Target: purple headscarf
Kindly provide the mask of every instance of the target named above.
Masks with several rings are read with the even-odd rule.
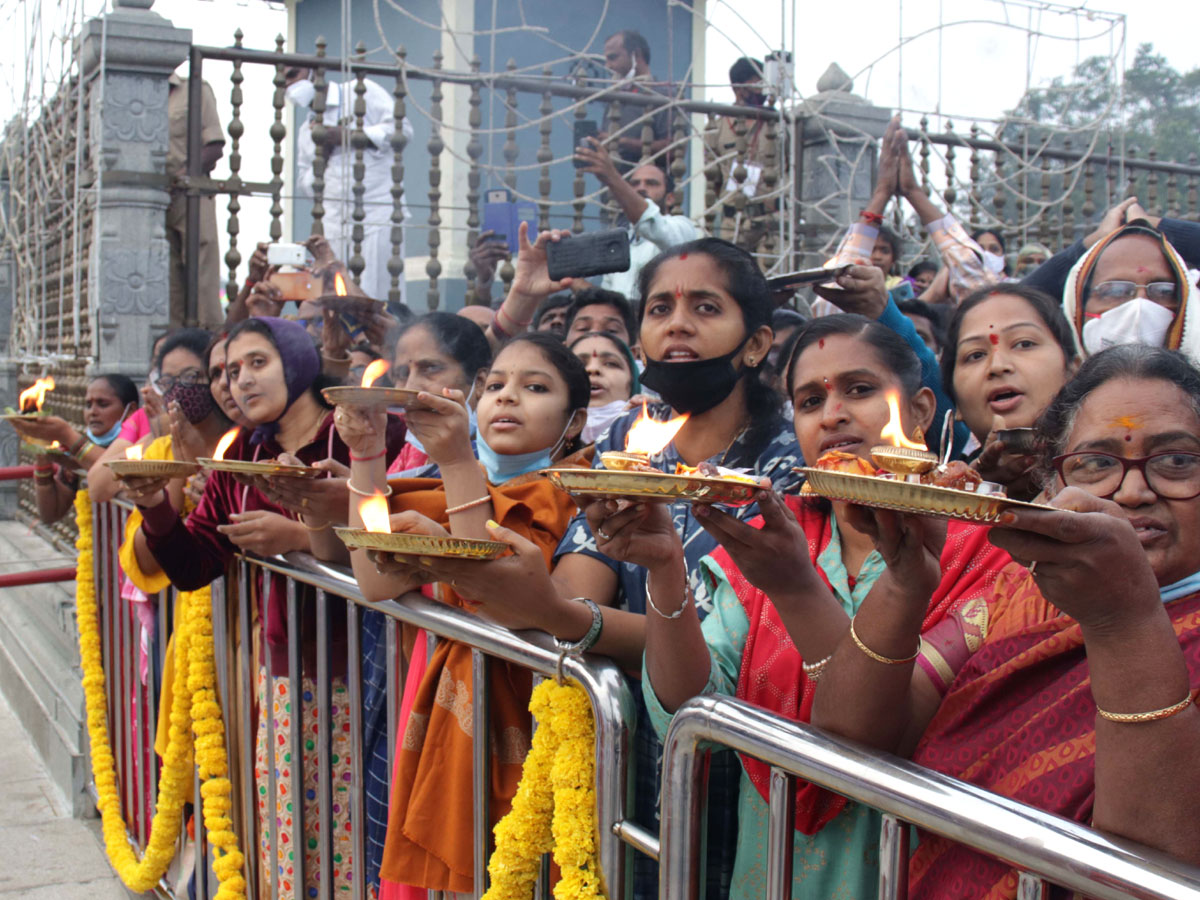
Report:
[[[311,337],[303,325],[297,322],[276,317],[262,317],[251,319],[267,327],[271,341],[281,356],[287,391],[285,411],[304,393],[310,388],[321,371],[320,357]],[[249,440],[251,444],[257,444],[275,436],[279,429],[278,421],[260,424],[254,429]],[[227,369],[226,378],[230,381]]]

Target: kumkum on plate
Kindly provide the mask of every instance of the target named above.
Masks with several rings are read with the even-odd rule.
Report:
[[[134,477],[188,478],[200,470],[200,464],[196,462],[169,460],[159,460],[115,459],[104,462],[117,478]]]
[[[894,510],[900,512],[989,524],[995,523],[1003,512],[1016,509],[1053,509],[1047,506],[1011,499],[999,494],[979,494],[975,492],[865,475],[838,472],[810,467],[797,469],[806,475],[805,485],[810,489],[804,493],[816,493],[828,499],[849,502],[859,505]]]
[[[502,542],[474,539],[425,535],[421,534],[376,532],[350,528],[340,527],[334,531],[349,549],[360,549],[389,553],[396,556],[431,557],[479,560],[483,561],[495,559],[509,550],[509,546]]]
[[[202,467],[213,470],[255,476],[283,476],[297,478],[315,479],[324,475],[324,470],[309,466],[299,466],[270,462],[231,460],[221,460],[210,458],[198,458],[197,461]]]
[[[540,472],[557,487],[574,496],[583,496],[671,502],[682,500],[708,504],[743,505],[751,502],[760,485],[735,479],[697,475],[676,475],[653,471],[630,471],[576,468],[549,468]]]

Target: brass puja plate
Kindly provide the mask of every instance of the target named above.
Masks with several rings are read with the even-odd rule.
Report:
[[[276,476],[311,479],[319,478],[326,474],[323,470],[308,466],[297,466],[271,462],[231,460],[220,460],[209,458],[198,458],[197,462],[205,468],[239,474],[258,476]]]
[[[979,523],[995,523],[1003,512],[1018,509],[1053,509],[1047,506],[1011,499],[999,494],[988,494],[865,475],[844,473],[808,467],[797,469],[806,476],[804,493],[816,493],[828,499],[908,513],[933,516]]]
[[[41,413],[8,413],[6,414],[0,414],[0,419],[12,422],[13,421],[31,422],[42,418],[47,414]]]
[[[189,477],[200,470],[200,464],[196,462],[165,460],[116,459],[104,462],[118,478],[133,477],[151,477],[184,478]]]
[[[654,471],[620,471],[601,469],[564,468],[549,468],[541,471],[555,486],[574,496],[584,496],[670,502],[681,500],[703,503],[717,503],[736,506],[750,503],[760,485],[730,478],[695,475],[677,475]]]
[[[358,529],[339,527],[334,530],[348,548],[385,552],[396,556],[431,557],[479,560],[483,561],[495,559],[509,550],[509,546],[502,542],[475,539],[422,535],[424,534],[374,532]]]
[[[410,406],[415,404],[419,391],[403,388],[383,387],[335,386],[323,389],[322,394],[329,403],[336,405],[342,404],[357,406]]]

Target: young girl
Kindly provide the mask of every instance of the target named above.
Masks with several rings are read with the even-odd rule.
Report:
[[[533,543],[543,571],[576,509],[572,500],[536,473],[574,451],[585,420],[590,385],[582,363],[553,336],[533,334],[516,338],[502,348],[487,375],[478,407],[478,462],[472,452],[463,392],[446,389],[440,395],[422,392],[408,420],[443,477],[392,481],[393,529],[481,538],[518,533]],[[453,713],[469,703],[472,680],[470,647],[443,640],[430,658],[399,741],[381,876],[387,881],[424,889],[464,892],[473,890],[472,811],[470,791],[448,789],[450,784],[470,783],[471,737]],[[507,736],[494,747],[491,808],[493,822],[508,811],[528,744],[529,724],[526,708],[531,687],[529,671],[492,662],[491,731]],[[338,427],[352,450],[352,494],[386,491],[385,468],[380,447],[381,412],[338,407]],[[352,552],[354,570],[365,598],[373,601],[396,596],[432,578],[423,567],[401,566]],[[445,684],[459,685],[453,704],[434,700]],[[350,508],[351,525],[362,526],[356,496]],[[458,596],[442,585],[445,602],[464,605]],[[425,643],[416,641],[418,656]]]
[[[655,614],[647,616],[643,691],[655,729],[664,734],[676,707],[699,693],[729,693],[792,719],[808,721],[819,672],[866,595],[901,596],[914,584],[922,594],[926,629],[973,599],[986,597],[1007,555],[988,545],[985,528],[953,522],[948,529],[924,519],[900,528],[894,521],[863,529],[872,515],[844,504],[786,498],[764,490],[760,495],[761,519],[746,524],[712,507],[697,507],[697,518],[723,546],[702,564],[714,609],[701,623],[683,577],[683,548],[655,503],[636,518],[607,526],[614,542],[625,546],[649,572],[648,591]],[[932,392],[920,385],[920,363],[904,341],[884,326],[858,316],[837,315],[816,320],[799,333],[787,370],[796,435],[806,459],[815,461],[831,448],[867,459],[889,420],[888,393],[897,393],[905,432],[927,427],[935,408]],[[861,897],[873,893],[878,880],[879,815],[805,784],[797,788],[793,897]],[[738,797],[738,843],[731,897],[761,897],[766,890],[765,855],[769,766],[745,758]]]
[[[1071,329],[1057,302],[1040,291],[1017,284],[1007,284],[981,289],[964,300],[951,320],[942,361],[943,381],[962,418],[982,448],[973,464],[985,479],[1006,485],[1010,496],[1029,500],[1041,490],[1029,477],[1035,459],[1032,447],[1007,447],[995,435],[999,429],[1030,428],[1079,365]]]
[[[587,421],[581,439],[586,443],[592,443],[604,433],[614,420],[626,412],[629,398],[641,391],[637,369],[630,347],[617,336],[603,332],[594,332],[578,338],[568,345],[587,369],[591,390]]]
[[[255,427],[251,433],[242,428],[224,458],[268,461],[285,453],[306,464],[322,464],[328,459],[349,463],[349,451],[333,429],[333,415],[320,398],[320,357],[302,325],[281,319],[264,317],[245,320],[233,328],[226,343],[226,371],[233,399]],[[309,673],[315,673],[315,623],[310,613],[301,624],[304,685],[292,685],[288,679],[286,603],[276,578],[260,612],[264,633],[265,666],[259,672],[258,788],[262,851],[261,873],[268,881],[272,867],[278,869],[279,897],[293,898],[320,885],[319,864],[331,864],[314,853],[306,859],[304,885],[293,884],[290,844],[280,841],[277,860],[268,860],[270,815],[277,816],[280,831],[287,831],[287,806],[304,792],[306,837],[315,840],[319,818],[315,790],[312,798],[288,777],[278,777],[276,797],[267,797],[268,767],[291,772],[290,717],[299,712],[308,728],[316,727],[316,704],[293,711],[292,692],[318,693]],[[211,472],[201,502],[185,523],[180,518],[161,481],[147,479],[127,489],[142,510],[145,545],[153,559],[178,589],[195,590],[220,576],[240,544],[273,529],[260,513],[281,513],[258,488],[223,472]],[[336,822],[334,885],[345,891],[352,882],[348,804],[342,800]],[[342,774],[349,771],[348,736],[342,727],[349,724],[344,679],[334,679],[336,783],[342,785]],[[403,442],[403,427],[395,420],[384,424],[382,458],[395,456]],[[345,671],[345,634],[335,629],[330,641],[332,649],[331,671]],[[304,753],[303,779],[307,785],[317,778],[316,749]],[[276,743],[268,762],[266,715],[273,714]],[[307,539],[298,546],[279,549],[308,549]]]

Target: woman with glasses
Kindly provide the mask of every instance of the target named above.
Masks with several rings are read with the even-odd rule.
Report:
[[[1200,311],[1193,301],[1196,285],[1185,261],[1163,234],[1144,219],[1136,219],[1097,241],[1069,272],[1063,294],[1063,310],[1075,331],[1077,342],[1084,352],[1091,355],[1116,345],[1135,342],[1183,351],[1194,362],[1200,362]]]
[[[1010,511],[989,538],[1019,561],[1001,571],[983,618],[950,617],[921,636],[925,604],[902,604],[872,595],[865,599],[817,685],[813,723],[887,750],[913,755],[915,762],[1005,796],[1145,844],[1192,864],[1200,863],[1200,717],[1193,705],[1193,685],[1200,684],[1200,373],[1179,353],[1143,344],[1128,344],[1093,355],[1062,390],[1037,424],[1052,509]],[[1019,876],[1008,865],[927,833],[910,863],[910,898],[1015,898]],[[899,530],[908,517],[884,513]]]

